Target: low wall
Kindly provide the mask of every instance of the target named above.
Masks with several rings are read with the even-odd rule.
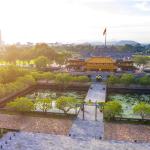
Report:
[[[145,94],[150,94],[150,86],[146,86],[136,85],[128,85],[130,86],[116,84],[114,85],[107,85],[107,95],[110,93],[130,93]]]
[[[87,91],[89,88],[91,84],[90,82],[86,83],[82,83],[78,82],[67,83],[66,85],[62,83],[48,82],[45,81],[41,82],[43,81],[39,82],[41,81],[37,82],[36,88],[41,89],[39,88],[44,89],[51,89],[63,91],[64,90],[68,90],[83,91]]]

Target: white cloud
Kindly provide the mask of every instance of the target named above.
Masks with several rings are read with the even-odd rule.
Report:
[[[25,42],[29,41],[34,42],[38,42],[42,41],[48,42],[65,41],[67,42],[92,40],[103,40],[102,32],[106,25],[108,28],[109,34],[108,38],[117,40],[124,39],[129,39],[142,41],[146,41],[150,40],[147,38],[150,34],[150,22],[149,20],[150,14],[144,14],[148,11],[144,11],[140,9],[142,8],[132,7],[142,2],[144,9],[147,7],[142,1],[136,0],[120,0],[118,3],[118,0],[0,0],[0,28],[2,29],[3,39],[7,42],[16,42],[18,41]],[[144,3],[149,3],[146,0]]]
[[[142,1],[138,1],[135,5],[135,7],[142,11],[146,11],[150,12],[150,1],[148,0],[144,0]]]

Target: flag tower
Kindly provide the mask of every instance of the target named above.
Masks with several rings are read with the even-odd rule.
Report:
[[[105,36],[105,49],[107,46],[106,40],[107,36],[107,28],[105,28],[103,32],[103,36]]]

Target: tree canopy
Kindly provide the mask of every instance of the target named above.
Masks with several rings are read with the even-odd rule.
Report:
[[[56,107],[61,110],[66,114],[71,110],[71,109],[76,108],[76,104],[78,103],[78,100],[73,97],[68,97],[63,96],[59,97],[56,101]]]
[[[19,98],[18,98],[11,102],[7,103],[6,108],[10,109],[10,110],[23,112],[28,111],[26,112],[30,111],[33,111],[35,107],[34,108],[34,103],[29,99],[25,97],[21,97]]]
[[[121,115],[122,111],[123,111],[122,108],[121,104],[119,102],[115,101],[110,101],[106,103],[105,103],[103,111],[104,111],[104,115],[105,119],[110,120],[114,119],[115,117],[116,116]]]
[[[37,57],[34,61],[34,62],[37,68],[42,68],[46,67],[49,62],[48,58],[44,56],[41,56]]]
[[[48,98],[38,98],[36,101],[36,108],[38,108],[44,112],[46,113],[51,107],[52,109],[52,99]]]
[[[150,116],[150,104],[144,103],[146,102],[142,102],[133,107],[133,112],[136,114],[140,115],[143,120],[145,116],[148,115]]]

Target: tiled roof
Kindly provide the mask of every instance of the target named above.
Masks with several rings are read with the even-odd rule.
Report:
[[[88,59],[87,62],[90,63],[114,63],[115,62],[112,58],[108,57],[92,57]]]

